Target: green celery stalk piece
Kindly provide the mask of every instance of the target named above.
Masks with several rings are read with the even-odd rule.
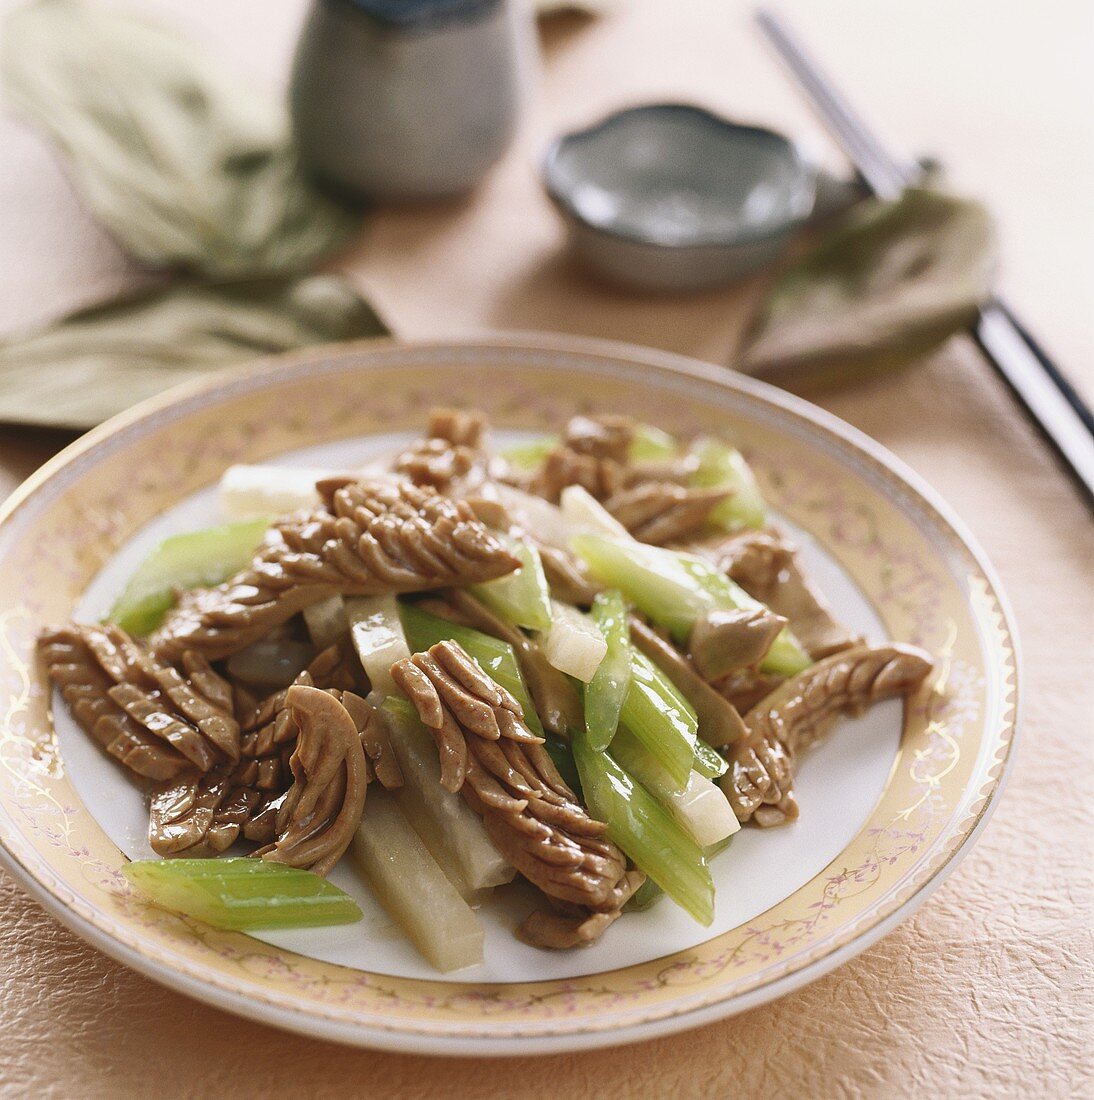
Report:
[[[624,906],[624,912],[640,912],[648,909],[665,896],[661,887],[651,878],[647,878],[643,884],[628,901]],[[703,853],[708,862],[732,845],[733,835],[703,848]]]
[[[409,700],[400,695],[388,695],[383,700],[380,709],[390,711],[395,721],[414,722],[421,722],[417,711]]]
[[[513,649],[508,643],[470,627],[454,623],[424,611],[412,603],[400,601],[400,615],[409,646],[413,652],[422,652],[441,641],[454,640],[500,685],[516,698],[524,712],[526,726],[539,736],[543,736],[543,729]]]
[[[513,445],[499,452],[501,457],[507,461],[514,469],[527,472],[533,470],[543,462],[552,449],[558,445],[560,438],[556,435],[547,435],[541,437]]]
[[[728,769],[728,762],[719,752],[698,738],[695,748],[695,758],[692,767],[707,779],[715,779],[724,774]]]
[[[624,912],[640,912],[649,908],[664,896],[664,890],[648,876],[642,885],[624,905]]]
[[[714,605],[711,596],[684,567],[679,554],[645,544],[593,533],[583,533],[571,538],[571,547],[599,580],[620,590],[623,596],[656,623],[668,629],[678,641],[686,640],[695,618]]]
[[[636,427],[629,453],[630,461],[643,462],[667,461],[677,455],[679,447],[674,437],[660,429],[651,425],[643,423]]]
[[[631,681],[631,662],[633,651],[629,636],[626,605],[617,589],[597,594],[591,609],[591,616],[608,644],[608,649],[592,680],[584,686],[585,725],[592,747],[598,751],[606,750],[614,736]]]
[[[587,804],[594,817],[606,823],[608,835],[640,869],[701,924],[710,925],[714,914],[714,886],[703,852],[663,807],[606,752],[596,752],[590,745],[584,730],[574,732],[572,747]]]
[[[582,786],[570,745],[551,734],[547,734],[544,747],[565,782],[578,797],[582,799]]]
[[[679,790],[686,785],[694,762],[697,739],[697,722],[694,712],[677,707],[662,691],[653,665],[642,653],[634,652],[631,664],[631,683],[621,711],[620,720],[664,768]]]
[[[335,885],[312,872],[254,858],[150,860],[131,863],[122,869],[127,880],[154,903],[224,930],[282,929],[350,923],[361,919],[362,914],[356,902]]]
[[[712,859],[730,847],[736,833],[734,833],[712,844],[708,845],[703,849],[704,854],[708,861]]]
[[[692,486],[699,488],[729,488],[733,494],[709,514],[711,523],[730,531],[745,528],[761,528],[767,521],[767,509],[754,474],[739,451],[718,440],[704,439],[695,443],[694,452],[699,460],[698,468],[692,478]]]
[[[668,677],[654,662],[644,655],[636,651],[636,657],[640,658],[644,668],[648,673],[655,688],[665,701],[666,706],[682,713],[688,725],[698,729],[698,719],[695,711],[673,682]]]
[[[108,618],[132,635],[143,635],[156,628],[174,604],[176,590],[219,584],[248,565],[262,541],[270,521],[264,518],[217,526],[168,538],[158,545],[139,567],[112,608]]]
[[[624,726],[619,733],[613,744],[612,754],[617,763],[637,782],[641,784],[647,791],[671,812],[671,808],[665,803],[672,790],[672,785],[659,763],[644,745]]]
[[[763,606],[707,561],[692,555],[599,534],[578,534],[570,541],[573,550],[600,580],[617,588],[655,623],[667,629],[678,643],[685,642],[697,617],[706,611],[717,609],[755,609]],[[762,664],[763,670],[791,676],[810,665],[811,659],[790,631],[784,627]]]
[[[470,591],[482,602],[501,617],[517,626],[533,630],[545,630],[550,627],[552,619],[549,587],[538,551],[527,543],[511,539],[506,545],[521,562],[520,568],[505,576],[486,583],[470,586]]]

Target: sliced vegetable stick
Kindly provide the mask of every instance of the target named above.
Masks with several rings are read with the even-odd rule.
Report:
[[[709,517],[711,522],[728,530],[735,530],[743,527],[760,528],[766,523],[767,509],[754,474],[739,451],[716,439],[704,438],[696,441],[692,449],[699,460],[699,465],[691,484],[699,488],[727,488],[732,490],[731,496],[715,508]]]
[[[397,690],[389,672],[392,664],[411,655],[399,613],[399,608],[394,595],[387,594],[383,596],[346,598],[345,606],[353,644],[373,690],[388,694]]]
[[[232,465],[224,472],[219,483],[219,506],[224,516],[235,519],[246,519],[287,513],[313,507],[320,501],[315,487],[318,480],[339,473],[327,468],[268,465]]]
[[[384,702],[382,709],[388,723],[391,743],[403,774],[404,783],[399,793],[400,806],[436,860],[454,884],[468,895],[512,880],[516,872],[495,848],[479,818],[468,806],[460,794],[451,792],[440,786],[441,773],[438,752],[432,737],[405,700],[392,697]]]
[[[540,542],[562,549],[567,549],[572,536],[580,532],[563,514],[559,507],[542,498],[504,484],[492,486],[492,491],[508,511],[515,524],[536,537]]]
[[[498,615],[516,626],[536,630],[548,629],[552,619],[550,592],[539,553],[535,547],[524,541],[513,539],[506,541],[506,545],[521,562],[520,568],[507,575],[492,581],[469,587],[473,594]]]
[[[685,641],[697,617],[705,611],[732,608],[754,609],[764,606],[707,561],[690,554],[602,535],[580,534],[571,541],[572,548],[600,580],[617,588],[653,622],[669,630],[677,642]],[[763,670],[790,676],[813,663],[791,632],[784,627],[762,663]]]
[[[632,651],[629,635],[627,609],[620,593],[614,589],[596,595],[590,614],[607,642],[607,654],[584,691],[585,723],[591,746],[599,752],[608,747],[617,729],[621,710],[630,687]]]
[[[133,575],[112,609],[109,618],[131,634],[142,635],[154,629],[174,604],[177,590],[218,584],[249,564],[262,542],[269,522],[264,518],[220,525],[167,538],[152,551]]]
[[[674,437],[660,428],[644,423],[637,424],[634,438],[631,444],[629,455],[630,460],[636,462],[648,462],[667,461],[678,453],[678,445]]]
[[[608,836],[627,854],[630,859],[700,923],[710,925],[714,915],[714,887],[703,851],[656,799],[629,775],[608,752],[599,753],[589,747],[585,730],[576,730],[571,741],[589,811],[608,825]]]
[[[586,683],[591,681],[607,652],[608,644],[595,622],[571,606],[551,600],[551,623],[548,629],[538,636],[544,654],[548,662],[555,668]]]
[[[375,785],[367,798],[364,817],[352,843],[352,854],[378,900],[428,962],[443,973],[482,963],[484,931],[482,924],[442,871],[389,793]]]
[[[625,526],[621,523],[581,485],[572,485],[563,489],[560,498],[560,506],[564,517],[572,523],[575,527],[588,532],[614,536],[624,539],[634,539]]]
[[[223,929],[275,929],[309,927],[353,922],[362,918],[358,905],[337,886],[309,871],[267,861],[245,858],[146,860],[128,864],[121,869],[126,879],[155,903]]]
[[[676,819],[688,832],[699,846],[705,848],[722,840],[740,830],[740,825],[725,795],[712,781],[693,769],[682,791],[661,765],[627,729],[621,729],[612,743],[612,752],[621,766],[643,785]]]
[[[683,789],[694,766],[697,737],[697,722],[691,708],[678,706],[664,691],[656,669],[643,654],[634,651],[631,662],[631,682],[621,710],[620,720],[646,747],[671,777],[677,789]]]
[[[344,598],[340,595],[334,595],[304,609],[303,616],[313,645],[320,651],[342,641],[350,628]]]

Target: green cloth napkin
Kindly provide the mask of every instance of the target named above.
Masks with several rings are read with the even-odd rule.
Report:
[[[894,368],[914,362],[971,323],[990,293],[995,264],[995,233],[991,217],[980,203],[932,189],[911,187],[895,202],[873,200],[859,204],[836,222],[812,249],[777,278],[753,321],[739,365],[748,372],[774,374],[800,370],[840,377],[864,369]]]
[[[285,105],[239,82],[203,51],[168,28],[136,15],[78,0],[39,0],[12,12],[5,25],[0,71],[7,100],[50,133],[87,208],[139,262],[183,278],[131,299],[80,311],[36,332],[0,343],[0,421],[84,429],[164,388],[234,363],[307,345],[387,333],[384,325],[344,275],[307,275],[308,269],[353,232],[361,216],[316,190],[299,168]]]
[[[15,10],[5,24],[0,69],[7,101],[47,130],[61,151],[83,203],[135,258],[154,268],[178,268],[220,278],[299,272],[346,239],[360,218],[315,190],[299,170],[285,104],[239,81],[203,50],[170,29],[136,15],[78,0],[43,0]]]
[[[222,367],[309,345],[385,334],[385,327],[344,276],[327,274],[201,283],[180,282],[125,300],[82,310],[40,331],[0,347],[0,422],[83,429],[171,386],[203,376]]]

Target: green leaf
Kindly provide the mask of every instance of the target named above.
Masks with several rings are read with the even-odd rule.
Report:
[[[387,330],[347,278],[335,275],[200,284],[176,284],[124,301],[83,310],[33,334],[0,345],[0,421],[85,429],[149,396],[222,367],[312,344],[384,334]]]
[[[5,23],[0,69],[9,102],[47,130],[63,152],[82,201],[134,257],[155,268],[178,268],[220,278],[299,272],[345,239],[359,217],[316,190],[300,172],[285,103],[242,82],[198,45],[151,20],[101,5],[67,0],[42,0],[14,10]]]
[[[971,323],[989,294],[995,256],[995,233],[990,215],[980,203],[930,190],[912,188],[895,202],[869,201],[853,209],[811,251],[776,281],[746,341],[741,367],[752,372],[823,368],[897,367],[922,356]]]

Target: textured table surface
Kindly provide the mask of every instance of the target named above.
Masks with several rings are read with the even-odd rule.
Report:
[[[976,848],[916,915],[856,960],[803,990],[732,1020],[637,1047],[582,1055],[495,1063],[374,1054],[291,1036],[201,1006],[127,971],[71,935],[0,873],[0,1091],[6,1096],[305,1095],[595,1097],[605,1096],[1088,1096],[1094,1094],[1091,778],[1094,737],[1094,540],[1089,516],[975,352],[959,340],[913,372],[808,396],[882,441],[935,486],[972,528],[999,570],[1016,614],[1023,651],[1025,726],[1009,788]],[[536,185],[535,159],[549,135],[629,101],[683,98],[822,138],[749,27],[744,3],[648,0],[596,22],[565,19],[548,32],[538,97],[515,149],[474,197],[447,205],[376,212],[353,248],[348,264],[402,337],[442,336],[502,328],[573,331],[655,345],[721,362],[730,356],[751,288],[678,299],[640,299],[591,283],[560,252],[560,229]],[[1093,68],[1094,10],[1085,0],[1024,5],[927,0],[901,5],[855,0],[784,0],[811,42],[904,148],[941,155],[959,184],[987,198],[1001,221],[1005,254],[1003,284],[1042,339],[1094,399],[1094,218]],[[45,145],[22,125],[0,118],[0,335],[135,285],[141,277],[84,215]],[[262,80],[282,80],[301,8],[298,2],[160,0],[145,4],[185,23]],[[61,435],[0,429],[0,496],[68,440]]]

